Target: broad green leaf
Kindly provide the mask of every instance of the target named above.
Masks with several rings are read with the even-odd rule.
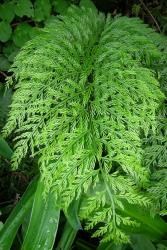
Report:
[[[14,3],[12,2],[7,2],[0,5],[0,17],[1,19],[10,23],[13,19],[15,15],[14,8]]]
[[[57,247],[56,246],[56,250],[67,250],[71,249],[73,243],[75,239],[77,232],[77,230],[73,229],[69,223],[67,222],[65,225],[65,226],[61,235],[61,239],[60,240]]]
[[[0,71],[8,71],[8,70],[10,66],[10,64],[7,58],[2,54],[0,56]]]
[[[31,211],[32,207],[27,213],[22,223],[22,229],[21,227],[22,231],[22,236],[24,240],[27,231],[31,216]]]
[[[37,21],[42,21],[46,19],[50,16],[51,9],[51,5],[49,1],[50,0],[36,0],[34,6],[34,20]]]
[[[124,203],[124,206],[125,208],[123,212],[126,216],[131,216],[135,219],[140,222],[141,226],[137,229],[134,230],[139,233],[143,233],[149,237],[151,239],[157,239],[155,240],[165,237],[163,236],[167,234],[167,223],[157,215],[153,217],[151,216],[149,211],[147,210],[141,210],[143,209],[137,206]]]
[[[91,9],[89,8],[96,10],[96,6],[94,4],[91,0],[81,0],[80,3],[81,8],[82,7],[88,8]]]
[[[13,61],[15,57],[19,51],[19,48],[15,45],[13,41],[8,41],[10,42],[7,42],[3,48],[3,54],[8,58],[9,62],[13,62]]]
[[[69,1],[65,0],[56,0],[54,3],[55,10],[56,12],[61,14],[64,15],[66,13],[69,6]]]
[[[21,47],[31,38],[30,35],[32,28],[29,24],[26,23],[22,23],[18,25],[13,34],[13,40],[16,46]]]
[[[12,30],[9,23],[5,21],[1,21],[0,24],[0,40],[1,42],[5,42],[8,41],[12,33]]]
[[[37,181],[37,179],[34,179],[30,184],[29,186],[18,203],[17,204],[7,219],[1,231],[0,232],[0,250],[9,250],[11,247],[12,243],[21,224],[27,212],[31,207],[32,206],[34,193],[36,189]]]
[[[23,243],[22,250],[35,250],[37,249],[42,250],[46,249],[47,250],[51,250],[53,246],[55,239],[59,222],[60,210],[57,206],[55,201],[55,197],[53,193],[49,193],[46,197],[43,196],[44,192],[44,185],[42,181],[40,180],[36,191],[33,204],[30,221],[25,238]]]
[[[72,202],[69,207],[67,211],[65,211],[65,215],[68,221],[68,222],[74,230],[78,230],[82,228],[78,215],[79,205],[79,200],[76,200]]]
[[[17,0],[17,3],[15,7],[15,12],[17,16],[21,17],[25,16],[32,17],[34,16],[34,12],[33,5],[30,0]]]
[[[8,159],[10,159],[12,155],[13,152],[12,151],[7,142],[0,136],[0,155]]]
[[[3,127],[7,117],[9,106],[11,102],[12,92],[12,90],[10,89],[5,89],[5,85],[4,87],[3,84],[0,84],[0,128],[2,128]]]
[[[142,250],[140,249],[149,250],[156,250],[155,246],[153,244],[146,236],[142,235],[133,235],[132,238],[132,242],[131,246],[133,250]]]

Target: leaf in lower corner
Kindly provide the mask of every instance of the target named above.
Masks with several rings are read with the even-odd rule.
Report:
[[[37,179],[34,179],[30,184],[29,186],[18,203],[9,216],[4,224],[2,229],[0,232],[0,249],[7,250],[11,249],[12,244],[14,239],[21,224],[23,220],[25,215],[26,215],[28,210],[31,208],[33,200],[33,196],[36,189]]]
[[[37,189],[35,195],[32,209],[31,214],[30,223],[29,221],[28,229],[26,233],[22,248],[22,250],[33,250],[40,249],[38,250],[48,249],[52,249],[54,243],[57,230],[59,221],[60,211],[58,207],[56,206],[55,197],[53,193],[49,193],[45,198],[43,197],[44,187],[44,183],[41,181],[39,181]]]
[[[22,23],[18,25],[13,34],[13,40],[16,46],[21,47],[31,38],[30,35],[32,28],[29,24],[26,23]]]
[[[156,250],[155,246],[153,244],[146,236],[142,235],[133,235],[132,238],[132,249],[135,250],[139,250],[143,249],[146,250]]]

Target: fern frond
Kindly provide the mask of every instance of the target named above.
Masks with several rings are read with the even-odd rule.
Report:
[[[160,214],[162,210],[163,211],[167,209],[167,197],[166,192],[167,184],[167,156],[166,158],[167,149],[167,108],[165,102],[160,108],[157,116],[158,124],[155,135],[151,133],[149,137],[147,139],[145,145],[145,165],[149,167],[150,168],[152,173],[151,176],[151,182],[150,186],[148,190],[153,198],[157,206],[157,210],[158,210]]]
[[[140,192],[140,188],[147,185],[149,174],[149,167],[143,166],[143,138],[147,136],[150,131],[155,131],[157,126],[156,115],[157,109],[164,99],[154,69],[155,64],[161,60],[161,52],[158,45],[163,39],[150,30],[138,19],[130,19],[122,16],[113,20],[109,17],[105,17],[94,9],[88,9],[72,7],[66,16],[60,17],[44,30],[40,36],[27,43],[15,60],[12,70],[15,74],[9,79],[9,83],[16,83],[14,96],[8,121],[3,131],[5,137],[14,131],[16,135],[15,152],[13,156],[13,168],[17,168],[27,152],[31,152],[32,156],[36,155],[39,159],[39,168],[45,183],[45,192],[51,189],[55,193],[55,197],[63,209],[67,209],[72,200],[78,198],[92,188],[97,188],[101,181],[104,185],[103,190],[98,190],[88,202],[85,213],[81,214],[81,218],[87,218],[90,222],[87,228],[92,228],[100,223],[104,224],[94,235],[104,236],[104,241],[113,240],[118,243],[128,242],[129,238],[125,228],[139,225],[134,219],[123,214],[125,201],[131,204],[138,204],[144,207],[150,206],[150,200]],[[155,42],[157,36],[159,43]]]

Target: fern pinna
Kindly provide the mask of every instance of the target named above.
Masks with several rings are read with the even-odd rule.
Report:
[[[144,151],[143,141],[150,133],[154,134],[157,126],[157,110],[164,100],[164,95],[160,89],[156,67],[160,63],[162,54],[160,46],[164,38],[145,25],[138,18],[118,17],[113,19],[109,16],[105,16],[94,9],[71,7],[66,16],[60,16],[45,29],[42,34],[26,44],[16,59],[11,70],[14,74],[9,78],[8,83],[16,85],[8,121],[3,131],[4,136],[8,136],[13,130],[15,134],[15,150],[12,160],[14,170],[18,167],[26,154],[31,152],[31,156],[38,156],[40,173],[45,186],[44,196],[51,190],[54,194],[56,204],[66,211],[73,200],[79,200],[82,196],[79,215],[80,219],[85,221],[87,229],[96,228],[94,236],[100,236],[103,242],[112,240],[116,243],[126,243],[130,240],[129,235],[140,227],[138,219],[127,213],[126,207],[136,205],[142,208],[153,210],[151,197],[148,193],[141,191],[149,187],[150,168],[143,163]]]

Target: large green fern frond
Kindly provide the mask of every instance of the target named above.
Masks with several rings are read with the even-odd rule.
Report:
[[[143,195],[139,188],[147,186],[149,171],[143,164],[143,138],[147,136],[150,130],[154,132],[157,126],[156,117],[156,111],[165,97],[161,92],[154,68],[161,59],[161,53],[159,46],[163,38],[148,28],[138,19],[132,19],[125,17],[118,17],[112,20],[110,16],[106,18],[95,10],[72,7],[66,16],[60,17],[54,22],[39,36],[28,42],[17,57],[12,68],[14,75],[8,80],[9,84],[16,84],[9,118],[3,132],[6,137],[14,131],[16,135],[15,152],[13,156],[13,168],[17,168],[21,161],[28,152],[39,157],[39,168],[45,184],[45,192],[51,189],[55,194],[55,198],[63,209],[67,209],[73,199],[78,199],[81,195],[102,182],[104,189],[97,192],[81,213],[81,217],[89,220],[88,229],[100,223],[103,224],[95,235],[104,237],[104,241],[113,240],[117,242],[129,242],[129,237],[126,233],[126,227],[138,226],[138,222],[131,217],[123,214],[124,203],[137,204],[143,207],[150,207],[150,201],[148,197]]]

